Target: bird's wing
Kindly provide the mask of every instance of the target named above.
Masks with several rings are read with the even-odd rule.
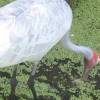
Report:
[[[64,4],[66,3],[62,1],[64,0],[53,0],[51,1],[47,0],[48,1],[48,2],[45,2],[46,0],[40,0],[33,0],[34,2],[33,4],[29,4],[31,5],[27,7],[29,8],[25,10],[16,17],[17,16],[14,16],[15,20],[14,24],[12,23],[13,24],[11,29],[10,32],[8,32],[10,36],[7,36],[8,40],[9,38],[10,44],[9,48],[3,57],[0,61],[0,66],[4,66],[13,64],[28,60],[32,60],[37,61],[41,59],[57,42],[61,40],[61,39],[64,35],[70,29],[72,16],[71,15],[71,11],[68,5]],[[19,9],[16,9],[17,7],[16,7],[14,12],[14,8],[10,13],[10,10],[8,11],[7,16],[9,15],[14,15],[16,10],[18,10],[19,13]],[[5,11],[6,12],[7,6],[1,11],[3,12]],[[19,3],[19,1],[21,2],[25,0],[18,0]],[[15,4],[17,4],[17,0],[16,2],[12,2]],[[14,18],[11,16],[10,16],[12,20]],[[14,6],[13,3],[11,8]],[[9,27],[11,25],[10,23]],[[6,64],[5,62],[6,60]],[[23,7],[24,9],[24,6]]]
[[[24,12],[27,8],[29,5],[29,3],[27,2],[24,3],[23,1],[13,1],[13,2],[6,5],[0,8],[0,55],[4,53],[2,52],[5,52],[7,48],[8,48],[10,43],[8,42],[10,41],[9,38],[10,40],[9,36],[13,27],[12,27],[15,21],[16,17],[17,17],[23,13],[24,13]]]
[[[17,0],[19,1],[14,1],[0,8],[0,14],[1,14],[5,16],[15,16],[16,17],[25,11],[27,10],[25,9],[29,9],[28,8],[31,3],[32,2],[21,1]]]

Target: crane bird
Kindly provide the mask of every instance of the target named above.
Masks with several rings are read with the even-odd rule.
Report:
[[[92,51],[91,48],[90,48],[83,46],[79,46],[72,43],[69,35],[71,27],[72,21],[72,11],[68,3],[64,0],[16,0],[0,8],[0,68],[3,67],[12,65],[27,61],[34,61],[35,63],[32,70],[31,74],[29,78],[28,83],[30,89],[32,85],[34,80],[34,75],[36,71],[38,62],[42,59],[52,47],[60,41],[64,47],[69,49],[77,53],[80,53],[84,55],[84,68],[83,79],[87,79],[86,78],[90,70],[100,61],[98,56],[96,52]]]

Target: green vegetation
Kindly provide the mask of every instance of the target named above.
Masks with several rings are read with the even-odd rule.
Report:
[[[82,76],[83,68],[82,55],[78,55],[68,50],[68,51],[63,49],[63,47],[59,44],[57,44],[42,60],[39,65],[39,69],[35,76],[35,87],[37,94],[40,99],[41,100],[100,100],[100,64],[97,65],[95,69],[92,70],[89,76],[89,78],[87,82],[82,82],[76,85],[72,81],[81,77]],[[85,45],[90,47],[97,51],[100,54],[100,27],[100,0],[75,0],[75,1],[73,5],[73,21],[71,33],[75,35],[71,37],[74,42],[81,45]],[[20,100],[33,100],[32,94],[30,89],[28,88],[27,83],[32,66],[32,63],[26,62],[23,64],[16,65],[18,70],[17,73],[16,77],[18,81],[18,84],[16,88],[16,97]],[[0,70],[0,100],[7,100],[10,94],[11,89],[10,86],[10,79],[12,74],[12,70],[13,66],[5,68],[1,69]],[[0,5],[2,6],[11,1],[13,0],[0,0]]]

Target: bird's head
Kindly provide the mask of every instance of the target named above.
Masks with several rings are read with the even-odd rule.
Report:
[[[97,65],[100,60],[100,59],[97,53],[95,52],[93,52],[93,55],[91,59],[89,61],[85,56],[84,59],[84,71],[82,79],[85,80],[87,80],[89,72]]]

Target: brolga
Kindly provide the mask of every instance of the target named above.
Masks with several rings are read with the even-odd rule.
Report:
[[[88,47],[82,46],[77,45],[72,42],[70,38],[70,32],[72,21],[72,11],[68,3],[64,0],[16,0],[7,5],[0,8],[0,68],[9,66],[17,64],[23,62],[28,61],[32,61],[35,63],[32,69],[32,71],[29,78],[27,83],[30,89],[31,89],[34,84],[34,76],[37,69],[37,65],[41,59],[45,56],[50,49],[60,41],[64,47],[65,49],[69,49],[76,53],[81,54],[84,56],[84,65],[83,80],[86,80],[88,76],[89,71],[93,68],[94,68],[96,64],[100,61],[99,57],[95,51],[92,51],[92,49]],[[12,87],[16,87],[17,83],[16,79],[13,76],[11,80],[12,88],[15,89]],[[34,91],[33,96],[37,99],[36,94]],[[16,67],[14,67],[14,73],[17,71]]]

